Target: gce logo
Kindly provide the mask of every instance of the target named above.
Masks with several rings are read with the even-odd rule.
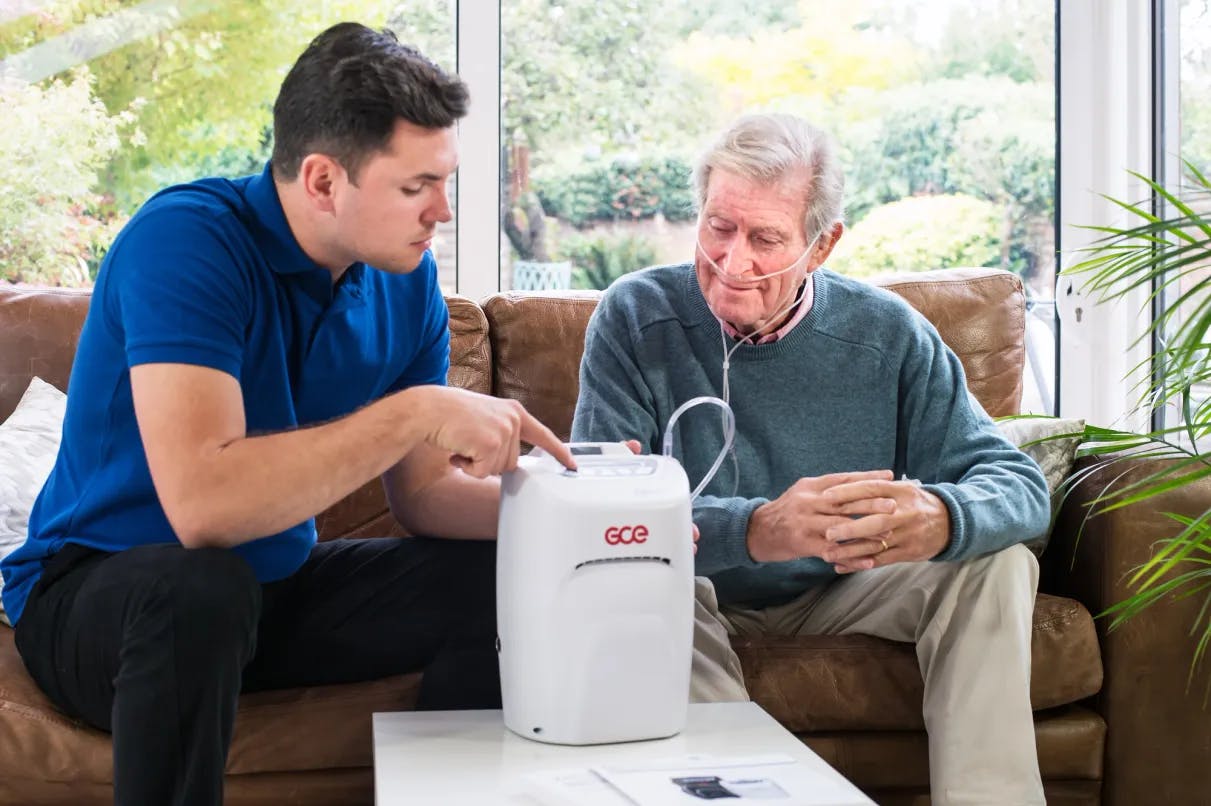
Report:
[[[614,526],[607,528],[604,535],[606,543],[612,545],[645,543],[650,532],[645,525],[636,525],[634,526]]]

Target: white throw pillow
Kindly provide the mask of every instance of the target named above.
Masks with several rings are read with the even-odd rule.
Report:
[[[17,548],[26,540],[31,509],[55,462],[59,447],[66,404],[66,395],[35,376],[10,417],[0,425],[0,560]],[[9,621],[0,604],[0,621],[8,625]],[[4,581],[0,577],[0,590]]]
[[[1085,424],[1084,419],[1065,419],[1046,417],[1027,417],[1029,418],[1000,420],[996,424],[1005,437],[1037,462],[1042,470],[1052,499],[1053,512],[1060,502],[1055,497],[1057,489],[1072,473],[1077,450],[1081,442]],[[1042,555],[1050,536],[1050,529],[1040,539],[1025,544],[1037,555]]]

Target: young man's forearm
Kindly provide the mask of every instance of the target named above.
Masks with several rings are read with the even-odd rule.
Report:
[[[402,526],[413,534],[422,536],[469,539],[491,539],[496,537],[500,490],[500,477],[479,479],[453,469],[429,485],[417,491],[404,500],[393,500],[389,490],[388,495],[393,513]]]
[[[422,432],[409,415],[412,402],[408,390],[383,398],[344,418],[318,426],[268,435],[240,438],[218,448],[194,468],[189,493],[174,506],[164,506],[182,543],[188,546],[232,546],[277,533],[313,517],[385,471],[423,439]]]

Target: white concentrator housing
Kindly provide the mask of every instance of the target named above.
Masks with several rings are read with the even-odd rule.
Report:
[[[500,512],[497,581],[499,653],[505,726],[515,733],[538,741],[578,745],[651,739],[674,735],[684,729],[689,693],[693,622],[693,565],[690,496],[686,474],[675,460],[657,456],[635,456],[623,444],[573,444],[579,472],[566,471],[556,460],[540,450],[520,459],[518,469],[504,474]]]

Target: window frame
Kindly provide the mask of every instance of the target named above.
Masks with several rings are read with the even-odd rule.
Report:
[[[1152,131],[1152,50],[1153,12],[1151,0],[1126,0],[1120,3],[1105,3],[1100,0],[1065,0],[1057,5],[1057,211],[1057,246],[1061,270],[1079,261],[1099,234],[1082,227],[1124,222],[1124,212],[1104,197],[1143,198],[1146,187],[1127,172],[1131,170],[1151,176]],[[1084,290],[1081,279],[1060,276],[1057,281],[1056,306],[1058,320],[1058,414],[1068,417],[1080,417],[1100,425],[1144,430],[1148,419],[1137,410],[1140,385],[1147,377],[1152,345],[1138,338],[1148,325],[1147,289],[1141,289],[1114,303],[1101,302]]]
[[[1180,7],[1179,0],[1153,0],[1153,36],[1152,127],[1153,137],[1152,162],[1150,176],[1157,177],[1166,188],[1177,188],[1181,184],[1183,172],[1181,160],[1181,92]],[[1181,423],[1182,415],[1175,402],[1152,411],[1150,426],[1154,431]],[[1181,293],[1174,288],[1161,289],[1159,281],[1153,281],[1153,292],[1161,291],[1153,297],[1150,313],[1155,320]],[[1164,368],[1162,356],[1164,334],[1154,332],[1151,346],[1153,353],[1153,382],[1157,383],[1164,377]],[[1159,217],[1172,217],[1177,211],[1162,199],[1153,197],[1151,213]]]
[[[501,290],[501,107],[502,89],[500,0],[455,0],[456,61],[458,74],[467,83],[472,101],[467,115],[459,124],[460,163],[456,179],[456,291],[477,301]],[[465,180],[468,192],[462,192]]]

